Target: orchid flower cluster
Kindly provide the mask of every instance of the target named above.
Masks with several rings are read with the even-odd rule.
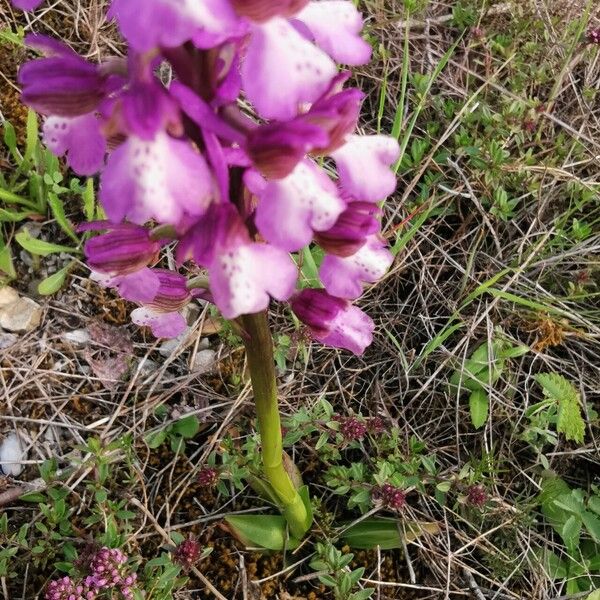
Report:
[[[351,74],[335,64],[360,65],[369,61],[372,48],[360,35],[364,20],[350,0],[112,0],[109,13],[128,43],[128,55],[93,64],[56,40],[32,33],[25,42],[44,55],[23,65],[19,73],[23,102],[45,116],[43,131],[46,145],[80,175],[100,177],[99,199],[107,219],[81,225],[80,230],[105,231],[87,242],[84,251],[94,279],[117,290],[124,299],[140,304],[130,315],[135,323],[149,326],[156,337],[175,337],[186,329],[182,308],[196,296],[214,303],[227,320],[265,310],[271,299],[287,302],[317,341],[361,354],[372,340],[373,321],[351,302],[360,296],[364,286],[383,277],[393,260],[380,234],[381,201],[395,190],[396,180],[390,167],[400,156],[397,141],[382,135],[358,135],[356,131],[363,92],[345,85]],[[291,255],[315,242],[326,252],[319,271],[322,287],[297,291],[298,267]],[[162,247],[174,247],[175,269],[156,268]],[[40,0],[14,0],[14,5],[27,10],[38,7]],[[186,262],[191,278],[179,273]]]

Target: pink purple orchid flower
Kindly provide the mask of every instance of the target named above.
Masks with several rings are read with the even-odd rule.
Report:
[[[129,45],[128,56],[93,64],[59,42],[40,35],[29,35],[25,41],[42,55],[22,66],[19,77],[24,102],[45,116],[43,132],[46,145],[80,175],[100,174],[99,198],[108,220],[82,225],[82,231],[106,231],[86,242],[85,255],[96,279],[140,306],[131,317],[160,337],[175,337],[187,327],[181,309],[198,294],[214,303],[229,320],[266,309],[272,299],[287,302],[317,341],[361,354],[371,342],[375,323],[351,302],[361,296],[364,286],[383,278],[393,259],[380,234],[380,202],[395,191],[396,180],[391,168],[400,152],[396,140],[382,135],[358,135],[357,124],[363,92],[346,86],[350,74],[337,65],[365,65],[372,51],[361,35],[363,19],[351,0],[112,0],[109,12]],[[319,273],[323,288],[297,290],[298,269],[291,254],[315,243],[326,251]],[[174,241],[178,267],[187,262],[189,272],[207,274],[208,288],[194,291],[184,275],[156,267],[162,247]],[[40,1],[14,0],[14,5],[27,11],[39,7]],[[173,75],[168,85],[159,78],[160,65],[167,63]],[[166,229],[165,239],[157,239],[153,232]]]

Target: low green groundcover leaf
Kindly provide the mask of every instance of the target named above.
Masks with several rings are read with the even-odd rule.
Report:
[[[477,389],[472,391],[469,398],[470,412],[471,419],[473,426],[477,429],[483,426],[487,420],[489,411],[489,398],[487,392],[483,389]]]
[[[38,293],[41,295],[51,295],[57,292],[64,284],[72,265],[70,264],[40,282],[38,286]]]
[[[224,518],[230,532],[241,542],[248,548],[257,548],[276,551],[281,551],[286,548],[292,550],[299,546],[299,541],[294,538],[288,537],[286,520],[281,515],[232,515]]]
[[[47,256],[54,253],[80,253],[80,250],[71,247],[55,244],[41,240],[36,239],[31,236],[29,232],[26,229],[16,234],[15,239],[24,249],[32,254],[42,256]]]
[[[186,439],[191,439],[198,433],[199,429],[199,423],[198,418],[194,415],[191,415],[184,417],[173,424],[173,432],[181,436]]]
[[[347,529],[341,536],[342,541],[354,549],[372,549],[378,546],[383,550],[402,548],[405,542],[413,541],[424,533],[435,534],[439,533],[439,528],[436,523],[426,522],[412,522],[381,518],[377,517],[363,520]]]

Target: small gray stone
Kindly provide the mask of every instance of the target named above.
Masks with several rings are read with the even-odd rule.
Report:
[[[176,338],[170,339],[161,344],[158,350],[159,354],[164,357],[167,358],[171,356],[175,350],[188,335],[190,330],[189,326],[185,331]]]
[[[191,371],[198,374],[203,374],[212,372],[215,370],[217,353],[211,349],[204,349],[196,353],[191,366]]]
[[[90,341],[91,337],[88,331],[83,329],[78,329],[80,330],[75,330],[64,333],[62,337],[67,341],[73,344],[80,345],[85,345]]]
[[[0,307],[4,307],[15,302],[19,300],[19,296],[18,292],[9,286],[2,286],[0,289]]]
[[[0,335],[0,350],[3,350],[12,346],[18,341],[19,337],[16,335],[11,333],[7,333],[1,332]]]
[[[34,301],[26,297],[24,297],[9,305],[0,309],[0,326],[4,329],[13,332],[24,332],[31,331],[41,323],[42,310],[41,306]]]

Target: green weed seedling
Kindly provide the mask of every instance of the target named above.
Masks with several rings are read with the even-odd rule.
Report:
[[[489,392],[507,370],[507,360],[521,356],[529,351],[529,347],[522,345],[514,345],[503,337],[499,330],[495,338],[479,345],[468,359],[452,375],[449,382],[450,392],[457,393],[469,392],[469,406],[471,421],[476,430],[480,428],[488,421],[490,401]]]
[[[550,472],[545,472],[541,490],[537,499],[542,512],[549,525],[558,533],[566,548],[566,556],[562,558],[547,548],[542,552],[542,558],[550,576],[554,579],[566,579],[566,594],[574,594],[595,589],[600,585],[600,491],[596,485],[588,491],[581,489],[571,489],[566,482]]]
[[[14,261],[15,249],[14,242],[31,255],[33,267],[37,270],[40,265],[40,259],[55,254],[70,255],[74,258],[57,271],[42,280],[38,285],[38,292],[42,295],[51,295],[58,291],[64,284],[68,275],[77,265],[76,258],[82,254],[81,245],[86,236],[78,236],[67,215],[66,208],[70,204],[81,209],[87,222],[102,217],[96,206],[92,178],[83,183],[77,177],[66,181],[57,158],[43,146],[40,140],[37,116],[30,110],[27,119],[25,147],[21,149],[14,127],[6,120],[2,125],[4,146],[12,164],[9,177],[0,173],[0,283],[6,283],[18,277]],[[50,242],[38,237],[40,232],[39,222],[56,225],[68,244]]]

